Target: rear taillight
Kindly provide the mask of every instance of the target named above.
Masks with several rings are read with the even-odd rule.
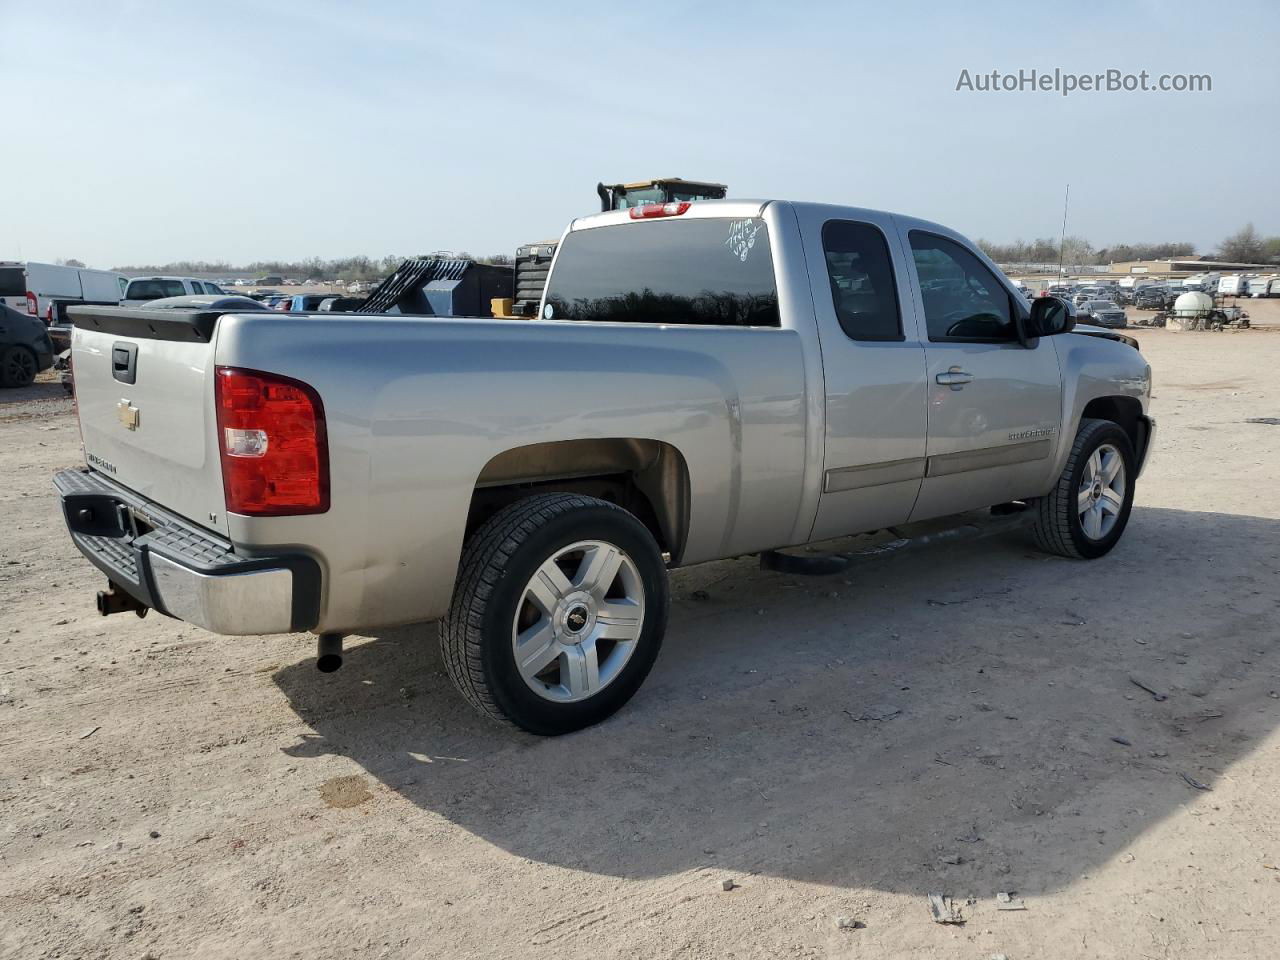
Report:
[[[645,204],[630,208],[629,216],[633,219],[647,219],[681,215],[687,211],[691,204],[685,200],[674,202]]]
[[[27,313],[32,316],[39,316],[38,300],[37,295],[33,292],[27,291],[26,296],[27,306],[26,304]]]
[[[297,380],[269,373],[220,366],[216,368],[215,389],[218,437],[227,511],[256,517],[323,513],[329,509],[329,487],[326,427],[321,399],[313,388]]]

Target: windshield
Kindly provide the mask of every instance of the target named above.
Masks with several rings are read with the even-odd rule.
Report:
[[[780,326],[778,303],[768,232],[763,219],[696,218],[684,220],[669,219],[629,223],[571,231],[559,249],[546,293],[543,318],[558,320],[747,326]]]
[[[1098,300],[1089,301],[1090,308],[1103,310],[1112,309],[1116,309],[1116,305],[1112,301]]]
[[[131,281],[126,292],[125,299],[140,300],[152,300],[185,295],[185,291],[182,281],[171,279],[143,279]]]

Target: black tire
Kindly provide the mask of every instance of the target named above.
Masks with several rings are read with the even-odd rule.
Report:
[[[0,386],[16,388],[29,386],[33,382],[38,371],[38,362],[34,352],[24,346],[14,345],[3,349],[0,353]]]
[[[553,493],[534,496],[508,506],[482,525],[465,544],[450,610],[440,627],[441,651],[448,675],[469,703],[483,715],[541,735],[562,735],[598,723],[620,709],[636,692],[656,660],[665,631],[669,602],[666,568],[658,546],[649,530],[634,515],[607,501],[576,494]],[[593,696],[574,702],[554,702],[536,694],[519,674],[512,645],[512,627],[525,587],[537,569],[558,551],[581,540],[600,540],[619,547],[634,563],[643,585],[645,607],[638,643],[617,676]]]
[[[1033,501],[1034,518],[1031,529],[1038,547],[1047,552],[1074,559],[1095,559],[1108,553],[1120,539],[1127,524],[1133,503],[1135,484],[1135,458],[1131,441],[1120,425],[1108,420],[1084,419],[1081,423],[1063,471],[1050,493]],[[1094,452],[1105,444],[1115,447],[1122,457],[1126,479],[1123,502],[1114,524],[1105,536],[1095,539],[1085,534],[1078,507],[1078,498],[1087,463]]]

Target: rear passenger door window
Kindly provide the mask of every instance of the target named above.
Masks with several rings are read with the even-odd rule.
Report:
[[[895,278],[887,241],[883,233],[871,224],[853,221],[832,220],[823,225],[822,240],[828,278],[834,309],[841,328],[850,339],[857,341],[887,341],[904,339]]]
[[[918,276],[929,341],[1007,342],[1017,339],[1011,299],[1005,287],[982,261],[962,245],[945,237],[913,229],[908,235]]]

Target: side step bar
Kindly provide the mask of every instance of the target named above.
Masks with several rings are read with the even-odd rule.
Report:
[[[845,553],[816,554],[804,556],[773,550],[760,552],[760,568],[764,570],[792,575],[815,576],[828,576],[842,573],[859,564],[880,560],[919,548],[947,542],[975,541],[1021,529],[1030,523],[1032,516],[1025,503],[1019,502],[992,507],[990,519],[973,519],[949,528],[928,531],[925,524],[915,525],[920,532],[912,532],[912,525],[887,529],[896,539],[864,550]]]

